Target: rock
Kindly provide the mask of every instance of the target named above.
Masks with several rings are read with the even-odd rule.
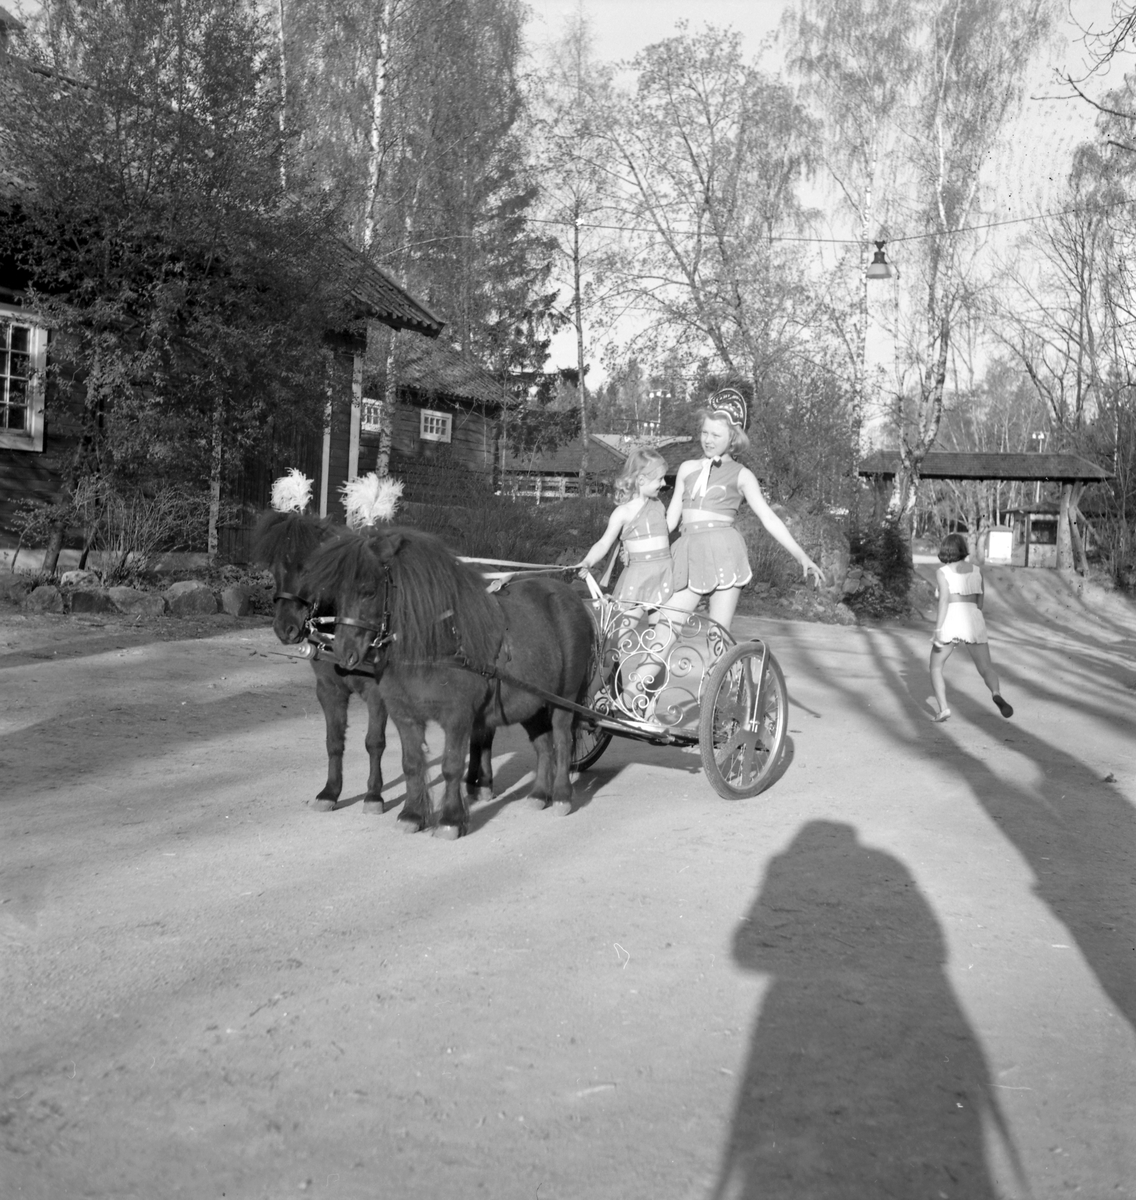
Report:
[[[52,585],[41,585],[34,588],[24,599],[24,607],[28,612],[55,613],[62,613],[64,609],[63,593],[58,588]]]
[[[26,579],[9,572],[0,574],[0,599],[4,599],[17,604],[22,603],[31,588],[30,584]]]
[[[115,606],[107,590],[100,588],[85,588],[72,593],[70,600],[70,610],[72,614],[93,613],[103,613],[115,610]]]
[[[220,596],[220,605],[223,612],[236,617],[243,617],[249,615],[251,595],[248,589],[240,585],[232,585],[223,589]]]
[[[162,595],[144,592],[127,586],[118,586],[108,589],[108,594],[115,608],[122,613],[149,617],[163,615],[166,610],[166,601]]]
[[[63,572],[61,579],[61,586],[65,588],[97,587],[101,586],[101,580],[95,572],[85,569]]]
[[[199,581],[189,580],[172,584],[164,594],[171,615],[182,617],[212,615],[218,611],[218,604],[215,594],[207,585]]]

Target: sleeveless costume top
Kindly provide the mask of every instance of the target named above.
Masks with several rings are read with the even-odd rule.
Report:
[[[683,505],[679,539],[674,548],[674,586],[676,590],[688,587],[704,595],[724,587],[743,586],[753,579],[744,539],[733,524],[744,498],[737,483],[743,466],[731,458],[703,460],[699,469],[687,475],[683,482]]]
[[[941,587],[944,576],[949,596],[947,614],[937,636],[932,639],[937,644],[944,645],[954,643],[982,644],[988,641],[987,631],[983,613],[975,602],[976,597],[982,594],[984,589],[981,571],[973,565],[967,572],[959,573],[947,565],[937,572]]]
[[[625,526],[622,535],[623,544],[628,554],[628,562],[619,577],[614,595],[617,600],[658,604],[668,599],[673,592],[673,567],[665,508],[656,497],[647,501],[637,516]]]

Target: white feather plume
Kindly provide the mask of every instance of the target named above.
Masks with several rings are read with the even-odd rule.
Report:
[[[291,468],[286,476],[282,476],[274,481],[271,490],[271,507],[278,512],[286,512],[290,511],[303,512],[310,501],[312,490],[312,480],[303,475],[297,468]]]
[[[345,483],[340,489],[343,496],[349,526],[355,528],[392,520],[405,485],[403,481],[388,477],[381,477],[374,471]]]

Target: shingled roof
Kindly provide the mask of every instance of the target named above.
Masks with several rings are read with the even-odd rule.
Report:
[[[926,455],[919,470],[920,478],[936,480],[989,480],[1012,481],[1097,482],[1113,478],[1108,471],[1075,454],[1067,453],[981,453],[932,451]],[[894,477],[900,462],[899,450],[875,451],[862,461],[858,471],[860,476]]]
[[[343,240],[336,238],[328,240],[327,251],[344,278],[348,295],[356,302],[357,308],[355,315],[357,319],[372,319],[395,329],[410,330],[436,339],[445,323],[406,291],[383,269]]]
[[[467,402],[487,407],[499,407],[503,400],[502,384],[480,365],[462,356],[458,350],[443,342],[426,342],[420,339],[399,339],[397,349],[397,376],[400,387],[430,398],[434,397]]]
[[[579,435],[553,450],[536,453],[525,453],[518,455],[509,450],[504,453],[502,467],[505,472],[525,472],[552,475],[579,473],[583,442]],[[626,457],[594,435],[589,435],[589,473],[602,476],[616,473],[623,467]]]

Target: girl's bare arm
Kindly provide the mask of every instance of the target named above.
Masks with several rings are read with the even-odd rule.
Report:
[[[580,569],[588,568],[599,562],[615,543],[621,535],[627,516],[627,505],[620,505],[614,509],[604,533],[601,537],[590,549],[578,565]]]
[[[700,469],[700,460],[688,460],[681,465],[678,470],[673,494],[667,508],[666,518],[669,532],[673,532],[679,526],[683,506],[684,486],[684,481],[692,472]]]
[[[762,494],[756,478],[750,470],[743,468],[739,475],[738,482],[739,489],[747,502],[771,536],[783,546],[801,565],[806,580],[811,573],[815,575],[818,586],[823,585],[823,572],[799,545],[781,519],[773,510]]]

